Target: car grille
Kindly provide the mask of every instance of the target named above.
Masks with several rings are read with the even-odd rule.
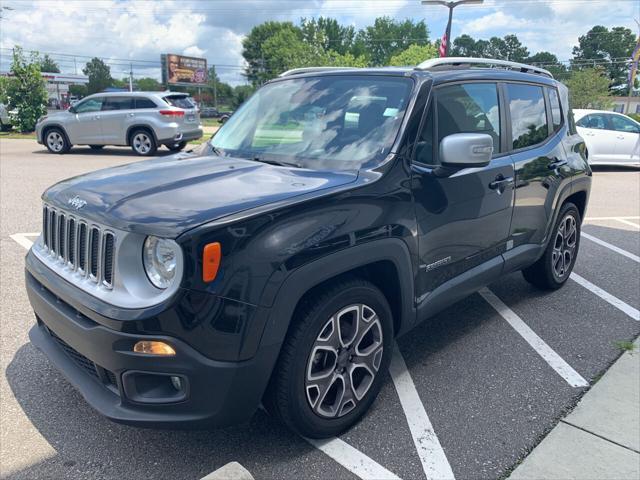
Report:
[[[88,221],[64,211],[45,205],[43,209],[43,235],[44,245],[48,253],[54,258],[96,283],[101,284],[108,288],[112,288],[114,280],[114,268],[116,241],[114,233],[92,224]]]

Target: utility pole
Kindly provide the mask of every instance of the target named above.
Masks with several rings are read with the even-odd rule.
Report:
[[[133,74],[132,63],[130,63],[130,67],[129,82],[129,91],[132,92],[133,92]]]
[[[217,111],[218,110],[217,91],[217,82],[216,69],[214,64],[211,68],[213,76],[213,87],[214,103],[214,107]]]
[[[453,13],[453,9],[458,6],[464,4],[482,4],[484,0],[459,0],[455,1],[435,0],[423,0],[420,2],[424,5],[439,5],[446,6],[449,10],[448,21],[445,34],[442,38],[440,56],[445,57],[449,56],[451,40],[451,32]],[[444,49],[442,48],[444,43]]]

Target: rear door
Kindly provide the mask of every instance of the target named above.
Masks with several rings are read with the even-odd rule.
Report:
[[[598,162],[612,162],[615,149],[615,138],[608,126],[609,121],[606,114],[598,113],[590,113],[580,119],[575,123],[578,128],[578,133],[584,138],[588,151],[588,157],[589,161]]]
[[[568,162],[562,141],[566,126],[566,115],[561,109],[557,90],[553,87],[544,87],[540,85],[525,83],[508,83],[504,85],[510,120],[508,124],[508,142],[515,168],[515,201],[511,231],[512,248],[543,243],[561,192],[571,188],[572,169]]]
[[[124,96],[108,96],[102,105],[101,120],[100,120],[104,142],[108,144],[121,145],[126,145],[126,132],[128,123],[127,121],[132,112],[134,106],[132,97]]]
[[[623,163],[630,163],[637,164],[640,160],[640,126],[632,120],[622,115],[616,115],[612,114],[607,116],[609,117],[611,127],[615,136],[615,143],[614,156],[616,161]]]
[[[485,274],[497,276],[502,268],[501,254],[504,250],[509,235],[513,204],[513,186],[514,170],[511,158],[503,151],[502,136],[504,118],[501,112],[498,84],[491,82],[466,82],[445,85],[435,88],[420,132],[413,163],[413,189],[419,240],[419,261],[418,288],[419,310],[428,314],[431,293],[443,284],[492,259],[495,268],[484,269]],[[441,140],[452,133],[488,133],[494,140],[493,159],[487,167],[452,169],[441,166],[438,157],[438,150]],[[485,278],[483,283],[488,283],[492,278]]]
[[[74,108],[74,118],[66,127],[71,144],[105,144],[102,137],[101,118],[101,108],[104,101],[104,97],[92,97],[79,102]]]

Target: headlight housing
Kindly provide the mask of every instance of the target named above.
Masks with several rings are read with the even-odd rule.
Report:
[[[143,251],[143,261],[146,274],[152,284],[156,287],[163,290],[172,285],[176,275],[176,269],[180,255],[180,247],[175,241],[152,236],[148,236],[144,242]]]

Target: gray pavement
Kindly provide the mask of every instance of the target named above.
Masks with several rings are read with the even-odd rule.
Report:
[[[333,449],[324,451],[289,432],[261,410],[250,421],[239,426],[209,431],[178,431],[146,430],[113,424],[98,415],[29,342],[26,334],[34,321],[24,288],[23,266],[25,250],[10,235],[39,232],[41,221],[40,194],[51,183],[88,171],[139,160],[124,148],[106,148],[98,154],[82,147],[65,156],[52,156],[32,141],[0,140],[0,361],[0,477],[15,479],[63,478],[68,479],[173,478],[198,479],[232,462],[237,462],[256,479],[345,478],[380,478],[369,473],[383,470],[404,479],[425,479],[423,459],[417,452],[407,418],[394,384],[389,377],[372,409],[362,422],[333,443]],[[505,478],[576,405],[587,389],[571,387],[480,295],[475,294],[444,311],[397,341],[419,399],[457,479]],[[595,388],[603,381],[602,376],[622,352],[615,342],[634,340],[640,332],[640,323],[573,280],[556,292],[537,292],[516,272],[490,286],[491,290],[569,365]],[[640,229],[611,218],[632,216],[631,223],[640,224],[640,171],[601,171],[594,174],[594,186],[584,231],[635,255],[640,255]],[[603,246],[583,239],[575,272],[635,309],[640,308],[640,264]]]
[[[510,476],[510,480],[541,479],[616,479],[640,479],[640,357],[639,344],[636,340],[634,351],[625,353],[604,375],[582,399],[573,412],[563,419]]]

